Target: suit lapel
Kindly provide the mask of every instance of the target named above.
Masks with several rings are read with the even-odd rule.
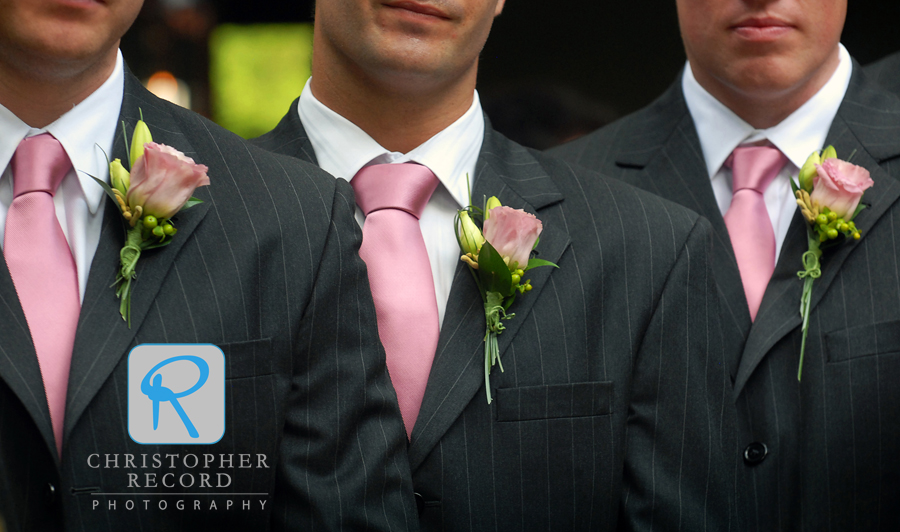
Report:
[[[472,400],[487,400],[476,396],[484,383],[483,354],[485,327],[484,309],[481,298],[471,274],[461,263],[457,268],[442,327],[438,346],[421,409],[412,433],[409,454],[413,472],[422,463],[443,435]],[[482,198],[496,195],[504,205],[534,213],[541,219],[544,227],[537,253],[538,258],[557,262],[569,244],[569,238],[556,205],[564,199],[544,169],[528,151],[497,134],[486,124],[485,136],[477,167],[472,197],[475,204],[481,204]],[[501,355],[509,346],[552,274],[552,268],[540,268],[529,274],[534,290],[518,299],[509,310],[517,315],[506,323],[506,329],[499,337]]]
[[[69,381],[64,433],[65,442],[79,418],[126,352],[145,317],[178,252],[204,217],[209,208],[209,197],[205,189],[199,189],[195,195],[205,202],[177,215],[174,219],[178,228],[178,234],[168,246],[146,252],[141,256],[137,269],[138,275],[133,284],[131,327],[123,321],[119,313],[119,300],[115,297],[114,284],[119,263],[118,253],[124,242],[124,226],[118,210],[110,201],[105,205],[104,221],[99,245],[93,260],[83,301],[75,342]],[[184,152],[188,156],[197,158],[191,146],[162,103],[147,92],[131,74],[126,72],[125,91],[113,155],[126,161],[127,151],[122,133],[123,121],[130,137],[140,108],[156,142],[169,145]]]
[[[20,400],[34,421],[51,453],[59,460],[57,453],[43,381],[30,332],[4,258],[0,263],[0,323],[2,323],[2,340],[0,340],[0,377]]]
[[[751,321],[742,283],[728,232],[711,187],[707,168],[693,121],[684,101],[679,80],[655,103],[637,116],[628,129],[622,132],[623,143],[633,147],[623,151],[617,156],[616,163],[620,168],[638,170],[637,175],[626,175],[629,182],[691,209],[707,218],[714,228],[713,267],[725,315],[727,340],[734,343],[734,349],[729,349],[728,353],[738,353],[749,332]],[[736,374],[738,361],[736,357],[731,363],[731,376]],[[652,132],[648,138],[646,131]]]
[[[872,228],[900,196],[900,183],[879,166],[880,162],[900,155],[900,125],[895,121],[900,112],[900,103],[892,96],[868,84],[858,64],[854,63],[853,79],[827,137],[826,145],[834,145],[840,157],[846,158],[853,154],[852,162],[868,169],[875,184],[865,192],[863,202],[869,205],[854,221],[865,239]],[[763,298],[757,320],[753,325],[742,356],[734,391],[736,397],[766,354],[778,341],[802,323],[798,308],[803,286],[796,274],[801,268],[801,256],[807,249],[806,227],[800,215],[795,213],[772,279]],[[821,261],[822,276],[813,283],[811,310],[815,308],[837,276],[844,262],[851,253],[859,247],[859,242],[849,241],[824,251]]]
[[[292,103],[288,112],[273,130],[251,141],[266,150],[287,155],[318,165],[314,150],[300,119],[298,110],[299,98]]]

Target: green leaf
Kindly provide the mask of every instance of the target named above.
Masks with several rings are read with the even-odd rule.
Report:
[[[181,210],[185,210],[190,208],[196,205],[203,203],[203,201],[197,198],[192,196],[185,204],[182,208]]]
[[[159,248],[164,247],[170,244],[172,240],[168,239],[161,242],[152,243],[145,246],[142,243],[141,247],[143,251],[145,251]]]
[[[558,269],[558,265],[552,262],[543,259],[531,258],[528,262],[527,266],[523,269],[526,272],[534,268],[545,266],[551,266]]]
[[[101,180],[90,174],[86,174],[99,184],[116,205],[117,209],[119,209],[119,205],[115,195],[111,186],[102,180]]]
[[[513,287],[511,275],[509,269],[498,252],[486,241],[482,247],[478,257],[478,275],[485,290],[489,292],[491,291],[500,293],[504,297],[512,295],[513,291]]]
[[[863,203],[859,203],[856,209],[851,217],[847,220],[846,221],[848,222],[854,220],[859,213],[868,207]]]
[[[789,178],[790,186],[791,184],[792,193],[796,194],[796,193],[799,189],[799,187],[795,182],[793,178]]]

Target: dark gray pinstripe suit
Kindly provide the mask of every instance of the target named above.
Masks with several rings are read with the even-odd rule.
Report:
[[[866,66],[864,70],[868,76],[884,88],[896,95],[900,96],[900,52],[896,52]]]
[[[538,257],[559,263],[560,270],[537,269],[531,277],[535,290],[518,300],[510,310],[516,314],[499,340],[506,372],[493,371],[494,404],[486,404],[483,370],[484,311],[475,284],[462,265],[456,271],[431,375],[408,449],[416,491],[420,494],[422,528],[429,530],[650,530],[727,530],[735,484],[721,437],[731,434],[730,385],[724,377],[717,299],[708,267],[709,224],[692,212],[631,187],[588,173],[577,173],[565,163],[516,145],[487,126],[474,180],[473,198],[496,194],[503,204],[535,213],[544,223]],[[297,114],[295,105],[274,131],[257,140],[264,147],[314,162],[316,158]]]
[[[796,276],[806,244],[805,228],[799,214],[794,218],[755,323],[751,323],[729,237],[713,194],[694,125],[684,102],[679,79],[660,99],[641,111],[553,152],[572,161],[602,171],[700,212],[711,221],[715,231],[714,267],[722,298],[726,343],[739,418],[739,444],[734,453],[741,473],[745,517],[751,530],[765,531],[832,530],[900,530],[900,508],[895,499],[900,490],[900,288],[900,182],[900,101],[872,83],[854,62],[851,84],[826,139],[844,158],[855,152],[853,162],[869,169],[876,185],[865,194],[864,203],[871,205],[856,218],[863,239],[827,252],[822,259],[822,277],[815,282],[802,383],[796,379],[801,337],[799,307],[802,282]],[[740,456],[750,442],[764,442],[769,454],[755,466],[745,464]]]
[[[209,167],[211,185],[196,192],[205,203],[176,216],[179,233],[170,246],[145,253],[140,262],[133,300],[131,330],[122,322],[112,287],[124,234],[118,213],[108,205],[99,247],[94,258],[82,308],[70,375],[62,462],[57,458],[40,373],[31,340],[5,262],[0,261],[0,510],[11,532],[66,530],[77,531],[248,530],[415,529],[416,515],[401,419],[379,344],[364,266],[356,253],[360,239],[351,188],[312,166],[264,152],[194,114],[154,98],[128,73],[121,118],[131,130],[141,109],[156,141],[171,145]],[[226,356],[226,434],[217,445],[136,445],[127,434],[126,386],[127,354],[135,344],[208,342],[221,346]],[[86,460],[91,453],[119,453],[119,467],[124,467],[125,454],[158,453],[245,453],[266,453],[268,468],[241,469],[236,455],[233,468],[215,469],[233,475],[230,488],[183,491],[269,493],[270,497],[234,497],[234,509],[225,510],[225,497],[216,497],[218,510],[209,512],[210,497],[187,497],[187,510],[175,509],[176,496],[99,496],[100,506],[92,510],[93,493],[158,491],[129,488],[125,469],[91,469]],[[130,471],[145,473],[198,473],[176,461],[176,469],[162,468]],[[114,155],[125,159],[124,142],[118,140]],[[252,511],[239,510],[242,499],[252,499]],[[168,501],[168,510],[153,509],[162,498]],[[129,498],[137,501],[137,510],[124,508]],[[201,500],[203,511],[192,510],[194,498]],[[108,512],[108,500],[117,500],[117,510]],[[270,501],[261,511],[258,498]]]

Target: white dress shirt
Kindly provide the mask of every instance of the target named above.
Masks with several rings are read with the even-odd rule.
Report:
[[[839,45],[839,65],[827,83],[808,101],[777,125],[766,129],[755,129],[707,92],[695,79],[689,63],[685,67],[682,82],[684,97],[696,128],[712,186],[720,211],[724,215],[730,206],[732,195],[732,170],[722,166],[733,150],[740,145],[758,143],[767,141],[779,149],[789,161],[766,190],[764,198],[776,239],[776,262],[797,206],[788,180],[795,177],[811,152],[823,149],[827,134],[848,87],[851,75],[852,63],[849,55],[843,45]],[[845,158],[851,154],[838,154]]]
[[[310,79],[300,95],[298,109],[301,121],[309,137],[319,166],[330,174],[350,181],[361,168],[374,164],[414,162],[428,167],[439,179],[440,183],[425,208],[419,221],[432,271],[438,308],[439,322],[442,323],[453,279],[460,256],[453,223],[457,211],[469,203],[467,177],[474,183],[476,165],[484,134],[484,120],[477,91],[469,110],[452,124],[422,144],[406,154],[388,151],[361,129],[317,100],[310,89]],[[364,215],[357,207],[356,216],[360,225],[364,225]]]
[[[106,193],[88,174],[108,182],[107,153],[111,156],[116,128],[124,92],[124,73],[122,56],[119,51],[113,72],[100,88],[52,123],[41,129],[32,128],[0,104],[0,168],[4,168],[0,181],[0,246],[3,241],[7,213],[13,200],[13,182],[15,178],[10,167],[10,162],[20,141],[27,137],[49,132],[60,142],[72,163],[73,167],[63,179],[54,197],[56,212],[62,230],[65,235],[76,264],[80,298],[83,299],[92,260],[100,238]]]

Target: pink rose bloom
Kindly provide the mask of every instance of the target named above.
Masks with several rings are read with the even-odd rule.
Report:
[[[827,207],[836,213],[838,217],[846,220],[853,215],[865,190],[872,186],[874,182],[870,177],[869,171],[859,166],[837,159],[833,158],[816,165],[817,175],[814,179],[814,188],[810,197],[813,202],[818,202],[821,207]]]
[[[542,223],[535,216],[520,209],[515,209],[505,206],[501,206],[490,209],[490,217],[484,222],[483,230],[484,237],[497,251],[502,257],[510,259],[508,265],[512,268],[517,265],[521,270],[526,267],[532,250],[542,230]]]
[[[161,219],[169,218],[179,211],[190,198],[197,187],[209,185],[210,181],[206,173],[209,169],[204,165],[196,164],[193,160],[177,150],[168,146],[152,142],[146,143],[143,156],[137,159],[131,172],[131,181],[126,198],[130,209],[142,205],[144,215],[149,214]]]

